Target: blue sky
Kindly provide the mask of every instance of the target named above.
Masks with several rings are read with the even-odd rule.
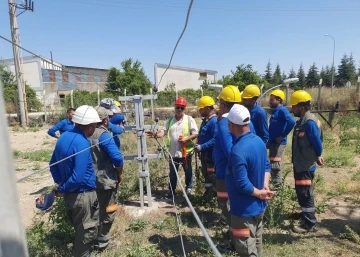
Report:
[[[216,70],[220,76],[228,74],[239,64],[250,64],[262,74],[269,58],[274,68],[277,62],[287,73],[292,66],[297,72],[300,62],[307,69],[314,62],[319,66],[331,65],[333,44],[332,38],[322,36],[327,32],[336,38],[335,64],[337,65],[343,54],[352,52],[359,67],[360,55],[360,35],[359,30],[360,0],[354,0],[234,0],[195,0],[187,29],[174,56],[173,65]],[[120,67],[120,61],[130,57],[140,60],[148,76],[153,80],[153,63],[168,63],[171,53],[184,24],[189,0],[35,0],[35,12],[26,12],[18,17],[22,46],[38,54],[49,57],[52,50],[54,60],[66,65],[102,68],[108,68],[112,66]],[[7,1],[1,1],[0,8],[0,35],[10,38],[10,28]],[[12,58],[12,49],[10,44],[0,38],[0,59]]]

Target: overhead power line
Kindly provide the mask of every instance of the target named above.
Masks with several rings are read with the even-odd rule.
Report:
[[[159,83],[154,87],[158,87],[159,84],[160,86],[161,80],[162,82],[163,77],[169,68],[172,62],[172,60],[178,45],[182,37],[186,30],[188,23],[188,22],[190,15],[191,9],[193,5],[194,0],[190,0],[190,2],[187,13],[185,24],[183,29],[176,43],[173,51],[168,65],[161,77]]]
[[[204,5],[193,7],[194,11],[199,10],[203,11],[206,10],[220,12],[237,12],[238,15],[243,15],[248,14],[252,15],[255,13],[261,13],[261,15],[270,16],[279,15],[279,13],[284,13],[281,15],[302,15],[307,14],[320,15],[324,14],[329,15],[358,15],[360,11],[360,7],[352,6],[354,7],[344,7],[340,6],[338,7],[331,6],[327,7],[305,8],[283,8],[279,7],[271,8],[243,8],[240,6],[228,5],[224,4],[220,6],[212,5]],[[185,7],[183,3],[179,2],[165,2],[161,3],[157,2],[151,2],[133,1],[129,2],[122,0],[118,1],[112,0],[93,1],[73,0],[57,0],[61,2],[77,3],[81,4],[101,6],[108,7],[118,7],[120,6],[125,9],[142,10],[147,10],[152,9],[149,7],[155,7],[151,10],[164,10],[177,12],[181,11],[181,7]]]

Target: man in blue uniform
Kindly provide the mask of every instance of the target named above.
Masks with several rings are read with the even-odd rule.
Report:
[[[98,107],[97,110],[101,121],[93,134],[89,139],[93,147],[91,150],[96,176],[96,191],[99,203],[99,208],[100,224],[98,230],[98,234],[95,247],[100,250],[104,249],[108,246],[110,239],[109,233],[115,217],[115,213],[118,207],[117,203],[118,185],[122,181],[123,163],[123,158],[121,153],[113,140],[111,132],[108,130],[109,124],[109,116],[113,114],[110,110],[108,110],[103,107]]]
[[[198,106],[197,106],[203,120],[200,127],[198,139],[198,144],[194,146],[195,151],[200,152],[200,156],[202,173],[204,177],[205,181],[205,191],[204,196],[208,196],[212,192],[216,192],[213,190],[211,190],[215,184],[215,168],[212,154],[215,141],[214,137],[217,131],[217,123],[216,125],[217,117],[213,107],[215,103],[212,97],[208,96],[204,96],[199,99]]]
[[[254,126],[257,135],[262,139],[266,145],[269,139],[268,122],[267,115],[266,111],[262,108],[256,103],[257,100],[260,95],[260,91],[259,87],[253,84],[249,84],[251,85],[246,86],[241,96],[242,100],[242,104],[246,107],[247,107],[250,112],[251,116],[251,120]]]
[[[283,161],[285,149],[287,142],[287,137],[293,128],[295,124],[295,120],[286,107],[283,106],[282,103],[285,99],[285,95],[282,90],[276,89],[271,92],[270,97],[269,104],[272,109],[272,113],[270,118],[269,127],[269,140],[268,144],[269,154],[269,158],[271,165],[271,181],[276,189],[281,183],[282,177],[282,173]]]
[[[267,163],[267,152],[266,147],[262,140],[256,135],[250,132],[250,113],[243,105],[235,104],[231,109],[228,116],[229,131],[237,137],[232,148],[226,173],[225,179],[230,202],[231,222],[231,240],[239,256],[247,257],[252,256],[257,257],[261,255],[262,249],[263,219],[264,212],[267,202],[274,195],[271,191],[265,187],[265,180],[269,176],[265,176],[265,172]]]
[[[96,187],[96,175],[93,166],[93,161],[91,156],[90,143],[87,138],[94,133],[97,123],[101,121],[98,114],[94,108],[90,106],[84,105],[76,109],[73,119],[76,127],[61,136],[57,142],[50,161],[50,171],[54,181],[58,186],[54,188],[58,196],[64,196],[66,211],[70,221],[75,230],[74,257],[86,257],[91,255],[93,245],[97,235],[99,220],[99,210],[98,201],[95,189]],[[72,155],[75,155],[70,158],[62,160]]]
[[[58,134],[57,136],[56,133],[58,130],[60,134],[60,135],[67,131],[71,130],[74,128],[74,124],[72,120],[75,110],[74,108],[69,108],[67,111],[67,118],[64,119],[59,122],[51,128],[48,131],[48,135],[49,135],[55,138],[59,138]]]
[[[228,195],[225,183],[225,174],[232,146],[236,138],[230,131],[228,125],[227,117],[232,106],[237,103],[241,103],[241,95],[238,87],[232,85],[228,85],[223,89],[218,97],[219,101],[219,116],[221,116],[220,120],[218,123],[217,133],[215,135],[215,144],[213,152],[213,160],[215,161],[216,179],[216,186],[218,202],[220,208],[222,212],[220,222],[225,225],[227,223],[229,226],[230,218],[228,203]],[[255,133],[254,127],[250,121],[249,127],[251,131]]]
[[[215,162],[216,178],[216,185],[217,197],[218,203],[222,213],[220,221],[223,225],[227,224],[230,225],[230,216],[228,204],[228,195],[225,183],[225,174],[228,163],[228,161],[235,136],[229,132],[227,117],[228,113],[233,105],[241,102],[241,95],[239,89],[236,86],[230,85],[225,86],[218,97],[219,101],[219,116],[221,116],[220,120],[218,123],[217,133],[215,135],[215,144],[213,152],[213,158]]]
[[[291,95],[290,104],[292,107],[292,111],[295,116],[300,118],[296,123],[293,134],[292,145],[292,160],[294,172],[296,195],[297,193],[298,202],[302,209],[302,218],[299,226],[294,226],[293,231],[297,233],[317,232],[316,226],[315,205],[312,183],[317,166],[316,165],[324,165],[324,160],[322,156],[322,148],[320,123],[319,122],[315,115],[310,112],[310,104],[311,98],[310,94],[303,90],[298,90]]]

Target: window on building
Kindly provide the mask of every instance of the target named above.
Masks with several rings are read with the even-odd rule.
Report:
[[[199,73],[199,79],[207,79],[207,73],[206,72],[203,72]]]

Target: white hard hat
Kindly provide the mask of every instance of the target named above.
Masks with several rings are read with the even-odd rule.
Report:
[[[94,123],[98,123],[101,122],[97,111],[91,106],[85,105],[79,106],[76,110],[72,119],[73,122],[77,124],[86,125]]]
[[[230,111],[227,115],[223,115],[223,117],[227,117],[229,121],[230,121],[235,124],[240,125],[245,125],[250,123],[250,114],[247,108],[242,105],[238,104],[234,104]]]

